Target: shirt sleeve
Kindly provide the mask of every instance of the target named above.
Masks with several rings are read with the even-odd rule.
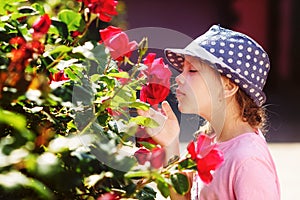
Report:
[[[233,184],[234,192],[237,200],[251,200],[255,199],[268,200],[272,199],[273,200],[280,200],[280,193],[278,188],[277,177],[276,173],[270,165],[268,165],[267,161],[262,160],[257,158],[249,158],[243,162],[237,170],[235,176]]]

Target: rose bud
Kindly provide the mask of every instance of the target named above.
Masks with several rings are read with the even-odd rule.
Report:
[[[152,154],[150,160],[151,167],[153,167],[153,168],[157,169],[163,166],[163,162],[164,164],[166,154],[164,149],[162,148],[157,147],[151,150]]]
[[[146,161],[148,161],[150,159],[150,155],[151,153],[148,149],[142,148],[141,148],[135,152],[134,155],[135,156],[137,160],[140,165],[144,165]]]

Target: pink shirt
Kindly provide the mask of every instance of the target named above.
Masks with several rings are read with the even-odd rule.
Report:
[[[280,199],[280,190],[278,178],[275,166],[264,138],[261,134],[251,133],[245,133],[225,142],[219,143],[219,148],[224,154],[225,162],[217,169],[213,175],[213,181],[207,185],[203,184],[198,176],[194,177],[194,182],[192,190],[192,199],[209,200],[257,200],[276,200]]]

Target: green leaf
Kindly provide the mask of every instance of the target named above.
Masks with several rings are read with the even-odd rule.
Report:
[[[118,91],[117,89],[116,94],[112,100],[111,105],[113,107],[120,107],[128,105],[128,103],[137,101],[136,100],[136,91],[132,89],[132,88],[127,85],[124,86],[122,86]]]
[[[105,46],[103,45],[96,45],[98,46],[94,46],[96,47],[90,51],[93,53],[94,59],[96,59],[96,60],[98,64],[97,72],[101,74],[103,74],[105,67],[106,69],[108,55],[105,50]],[[113,63],[111,60],[111,64]]]
[[[40,15],[44,15],[45,13],[44,7],[41,5],[37,3],[33,3],[35,4],[32,4],[32,6],[35,10],[39,12]]]
[[[158,127],[159,125],[156,121],[148,117],[140,116],[136,116],[138,117],[134,117],[130,119],[130,122],[134,122],[139,125],[147,127],[152,128]]]
[[[71,31],[75,31],[79,29],[80,27],[82,18],[80,14],[71,10],[62,10],[58,15],[59,20],[60,20],[66,24],[70,32]]]
[[[134,108],[146,111],[149,110],[150,106],[148,103],[136,101],[137,102],[133,102],[128,105],[129,108]]]
[[[136,198],[140,200],[155,200],[156,198],[156,192],[150,187],[146,186],[137,194]]]
[[[25,117],[19,114],[14,113],[9,111],[0,109],[0,123],[3,123],[8,125],[19,131],[23,137],[29,140],[33,140],[34,139],[34,135],[25,127],[27,126],[26,119]]]
[[[72,71],[73,70],[69,68],[65,68],[64,72],[66,73],[69,79],[75,81],[76,82],[80,82],[80,78],[77,74]]]
[[[188,179],[184,174],[180,173],[176,173],[171,175],[171,181],[174,188],[177,193],[181,195],[185,195],[188,192],[189,188],[189,183]]]
[[[72,50],[72,48],[64,45],[59,45],[61,46],[58,46],[54,49],[51,51],[50,52],[51,56],[53,54],[60,53],[61,54],[66,53]]]
[[[116,73],[111,73],[107,74],[108,76],[118,78],[129,78],[130,77],[128,73],[129,72],[118,72]]]
[[[90,78],[91,81],[94,82],[98,81],[101,77],[101,75],[99,74],[93,74]]]
[[[161,192],[162,196],[164,196],[166,198],[170,195],[170,191],[168,183],[164,181],[157,181],[157,187],[160,192]]]
[[[7,15],[7,11],[6,13],[7,9],[5,9],[9,7],[9,6],[19,2],[24,2],[27,0],[1,0],[0,3],[0,15]]]
[[[188,159],[185,159],[178,164],[178,168],[179,170],[190,169],[197,169],[197,165],[192,159],[186,158]]]
[[[150,172],[148,171],[131,171],[127,172],[124,176],[124,177],[129,179],[134,178],[150,178],[151,176]]]
[[[66,23],[55,20],[54,21],[52,18],[51,23],[57,30],[60,36],[65,39],[67,38],[69,34],[67,25],[66,24]],[[51,26],[48,32],[48,33],[57,34],[55,30],[54,32]]]
[[[157,145],[147,142],[146,142],[140,141],[142,142],[137,142],[146,148],[150,150],[154,149],[156,146]]]

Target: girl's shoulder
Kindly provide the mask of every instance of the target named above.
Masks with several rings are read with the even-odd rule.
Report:
[[[224,142],[218,144],[220,149],[224,154],[225,159],[230,160],[237,162],[242,162],[250,158],[265,159],[270,156],[269,155],[269,150],[266,142],[263,136],[259,134],[255,133],[245,133],[243,134],[238,136],[228,141]]]

